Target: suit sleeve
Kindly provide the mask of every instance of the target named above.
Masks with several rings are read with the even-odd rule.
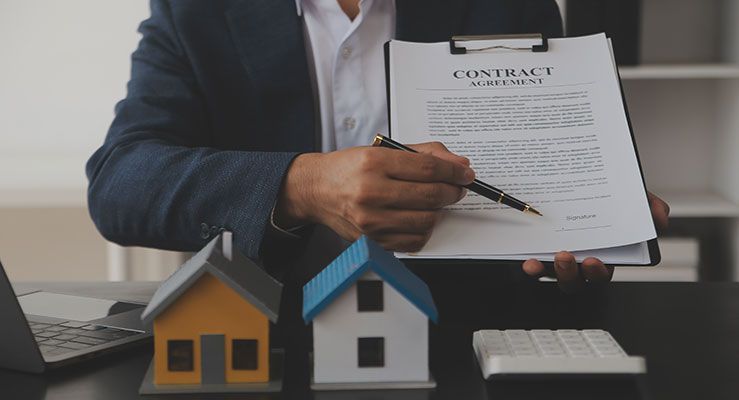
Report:
[[[132,68],[127,97],[116,105],[116,114],[103,145],[92,156],[87,164],[89,212],[98,229],[105,238],[123,245],[135,245],[183,251],[197,251],[222,229],[233,231],[235,243],[249,258],[259,258],[267,225],[284,176],[296,153],[228,151],[213,148],[209,124],[204,102],[186,55],[179,43],[166,1],[151,0],[151,18],[142,23],[139,29],[143,36],[132,58]]]

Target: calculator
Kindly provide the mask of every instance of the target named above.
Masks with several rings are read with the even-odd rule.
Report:
[[[608,331],[600,330],[551,330],[535,329],[533,330],[480,330],[473,333],[473,347],[484,378],[489,379],[508,377],[538,375],[564,375],[577,374],[598,375],[619,374],[646,374],[646,363],[644,357],[628,355]]]

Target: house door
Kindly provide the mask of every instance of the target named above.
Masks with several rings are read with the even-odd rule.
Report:
[[[220,334],[206,334],[201,336],[201,380],[202,384],[220,384],[225,383],[225,342],[224,335]]]

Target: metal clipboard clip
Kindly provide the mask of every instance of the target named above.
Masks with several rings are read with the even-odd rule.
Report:
[[[513,34],[511,35],[471,35],[453,36],[450,40],[450,52],[455,55],[462,54],[466,54],[469,52],[483,52],[493,50],[507,50],[520,51],[547,52],[549,49],[548,39],[541,34]],[[467,48],[459,45],[465,42],[482,41],[499,41],[510,40],[540,40],[542,44],[536,44],[529,46],[520,47],[511,45],[493,45],[480,48]]]

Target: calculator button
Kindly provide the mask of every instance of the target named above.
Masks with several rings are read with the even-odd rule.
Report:
[[[485,345],[485,347],[489,352],[497,354],[510,353],[511,349],[509,347],[505,346],[491,346]]]
[[[505,333],[509,338],[518,337],[524,337],[528,338],[529,337],[528,333],[524,330],[506,330]]]

